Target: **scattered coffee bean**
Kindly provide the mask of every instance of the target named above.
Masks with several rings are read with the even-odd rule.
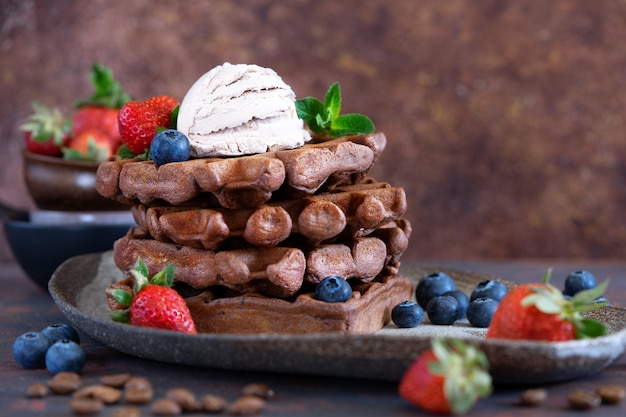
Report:
[[[51,378],[48,382],[48,386],[53,393],[58,394],[64,395],[73,393],[82,386],[82,381],[79,374],[71,372],[59,372]]]
[[[152,401],[154,394],[152,386],[149,380],[143,377],[131,377],[124,386],[124,398],[128,404],[145,404]]]
[[[540,388],[534,389],[529,389],[523,392],[520,397],[520,403],[525,406],[538,406],[546,400],[547,396],[547,390]]]
[[[88,398],[97,399],[101,401],[106,404],[114,404],[120,401],[122,396],[122,392],[115,388],[109,386],[101,385],[90,385],[81,388],[73,393],[73,398]]]
[[[152,413],[156,415],[167,416],[173,416],[182,414],[182,409],[179,404],[175,401],[168,398],[161,398],[152,403],[151,408]]]
[[[624,386],[616,384],[614,384],[599,386],[596,392],[601,398],[603,403],[608,404],[616,404],[620,402],[625,398],[626,394],[626,389]]]
[[[116,388],[122,388],[131,377],[131,375],[127,373],[122,374],[116,374],[104,376],[99,381],[104,385],[110,386]]]
[[[173,388],[166,391],[165,397],[174,401],[178,404],[184,412],[188,412],[197,411],[200,409],[200,405],[192,392],[186,389],[182,388]]]
[[[113,413],[113,417],[139,417],[141,416],[141,412],[139,408],[134,406],[123,406],[116,409],[114,415]]]
[[[76,415],[81,416],[88,416],[98,414],[104,407],[104,403],[99,400],[91,398],[72,398],[69,403],[70,410]]]
[[[247,395],[239,398],[232,403],[228,408],[228,413],[235,415],[251,415],[256,414],[263,410],[265,406],[266,401],[260,397],[251,395]]]
[[[36,383],[38,382],[31,384],[28,388],[26,393],[27,397],[32,398],[42,398],[48,395],[49,391],[49,387],[46,385],[42,383]]]
[[[257,396],[264,399],[268,399],[273,397],[274,393],[272,389],[267,385],[263,384],[259,384],[253,383],[255,384],[249,384],[244,387],[242,391],[244,396],[251,395]]]
[[[226,400],[222,397],[215,395],[209,394],[205,394],[207,395],[202,396],[200,400],[203,410],[210,413],[219,413],[225,410],[227,404]]]
[[[587,410],[591,409],[600,405],[601,401],[600,396],[593,392],[584,390],[573,390],[568,396],[568,401],[571,407],[578,410]]]

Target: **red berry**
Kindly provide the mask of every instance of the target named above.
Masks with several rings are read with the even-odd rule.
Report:
[[[125,145],[135,154],[142,154],[149,148],[152,140],[157,131],[157,127],[169,128],[171,115],[172,111],[177,107],[179,103],[171,97],[165,96],[154,97],[142,102],[134,101],[127,102],[120,110],[119,115],[119,127],[122,140]]]

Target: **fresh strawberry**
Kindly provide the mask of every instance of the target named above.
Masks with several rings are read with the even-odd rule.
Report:
[[[152,140],[157,131],[157,127],[166,128],[172,127],[172,120],[175,120],[172,114],[179,104],[174,98],[167,96],[154,97],[142,102],[132,101],[123,106],[119,113],[119,127],[123,142],[135,155],[143,154],[150,146]]]
[[[105,133],[115,151],[122,145],[119,129],[118,116],[119,110],[122,106],[131,100],[130,96],[124,93],[121,84],[114,79],[112,70],[99,64],[94,64],[89,78],[94,89],[93,95],[85,100],[79,101],[76,105],[77,110],[74,115],[72,121],[72,132],[73,136],[79,136],[83,131],[97,129]]]
[[[20,128],[24,133],[24,138],[27,150],[34,153],[52,156],[61,156],[62,153],[61,148],[70,141],[70,121],[64,117],[59,109],[51,109],[37,103],[32,103],[33,112],[27,120]]]
[[[140,326],[170,330],[193,334],[197,334],[196,328],[188,308],[183,298],[172,288],[174,277],[174,266],[170,265],[159,272],[149,279],[148,268],[140,257],[131,273],[134,282],[132,293],[121,288],[111,287],[106,290],[107,297],[128,309],[122,310],[112,310],[111,313],[114,320]]]
[[[110,140],[109,135],[98,129],[88,129],[83,131],[72,137],[67,146],[62,149],[64,159],[71,160],[93,161],[102,162],[109,158],[116,150]]]
[[[580,292],[570,299],[566,299],[560,290],[549,283],[551,270],[545,275],[542,283],[529,283],[520,285],[510,290],[500,302],[486,334],[486,338],[498,338],[524,340],[561,341],[601,336],[606,333],[606,326],[594,320],[583,317],[582,313],[604,307],[607,303],[595,301],[605,292],[607,281],[593,289]]]
[[[78,109],[74,114],[72,121],[72,132],[73,136],[77,136],[84,131],[97,129],[103,132],[116,150],[122,144],[118,120],[119,109],[100,106],[85,106]]]
[[[478,399],[489,396],[492,390],[491,375],[487,372],[488,366],[486,355],[475,347],[464,343],[454,338],[447,344],[441,339],[435,338],[432,342],[432,348],[419,356],[406,371],[402,378],[398,389],[401,397],[415,405],[431,413],[444,414],[462,414],[470,410]]]

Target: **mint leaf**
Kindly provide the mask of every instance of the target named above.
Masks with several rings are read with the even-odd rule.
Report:
[[[337,117],[332,124],[332,127],[329,133],[330,136],[335,137],[345,136],[359,134],[368,134],[374,132],[375,128],[373,123],[367,116],[356,113],[343,115]]]
[[[327,118],[331,123],[335,121],[339,116],[341,109],[342,104],[341,97],[340,87],[338,82],[334,82],[329,88],[325,96],[324,106],[327,114]]]
[[[306,97],[295,102],[296,111],[299,118],[305,121],[311,130],[316,133],[322,133],[323,129],[317,122],[317,116],[324,113],[324,103],[313,97]]]
[[[374,132],[375,128],[373,122],[366,116],[357,113],[344,115],[340,115],[342,105],[341,90],[338,82],[334,82],[328,89],[325,96],[324,103],[317,99],[312,97],[307,97],[296,101],[295,104],[297,114],[308,126],[311,131],[319,135],[320,138],[328,138],[362,134],[369,134]]]

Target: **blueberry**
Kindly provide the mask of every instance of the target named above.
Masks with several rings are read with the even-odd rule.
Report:
[[[13,347],[13,356],[18,363],[25,368],[31,369],[44,368],[46,352],[52,344],[51,340],[47,336],[40,332],[29,332],[19,336],[14,342]]]
[[[418,304],[424,309],[426,309],[429,301],[434,297],[442,295],[446,292],[456,290],[456,287],[451,277],[445,273],[441,272],[436,272],[427,275],[420,279],[416,288],[416,299]]]
[[[470,302],[467,312],[468,321],[475,327],[485,328],[490,325],[493,315],[498,307],[499,301],[491,298],[481,297]]]
[[[151,143],[149,151],[151,159],[159,166],[166,163],[175,162],[180,162],[188,160],[190,156],[190,146],[189,141],[186,135],[179,131],[174,129],[167,129],[159,132],[155,135]]]
[[[449,325],[454,323],[457,319],[459,310],[459,306],[455,297],[442,295],[433,298],[428,302],[427,309],[428,318],[432,324],[441,325]]]
[[[423,321],[424,312],[422,308],[414,302],[409,301],[405,301],[398,304],[392,309],[391,316],[393,322],[400,328],[411,328],[416,327]]]
[[[48,350],[45,355],[45,364],[49,372],[56,374],[60,372],[80,372],[85,364],[85,353],[81,346],[73,341],[68,339],[63,339],[53,344]]]
[[[453,296],[456,299],[459,305],[459,310],[457,320],[460,320],[466,317],[467,308],[469,304],[469,299],[466,294],[459,290],[452,290],[454,291],[449,291],[441,295]]]
[[[79,336],[75,329],[70,326],[66,324],[54,324],[47,327],[41,331],[46,336],[54,343],[62,339],[68,339],[80,344]]]
[[[487,280],[479,283],[472,292],[470,296],[470,302],[478,298],[490,298],[499,301],[505,296],[508,290],[506,286],[502,282],[494,280]]]
[[[316,287],[315,292],[315,298],[322,301],[331,302],[344,302],[351,298],[352,294],[352,290],[350,284],[343,278],[336,276],[328,276],[321,281]]]
[[[569,274],[566,279],[564,289],[564,294],[572,296],[581,291],[591,289],[596,287],[596,281],[594,276],[590,272],[583,270],[579,270]]]

